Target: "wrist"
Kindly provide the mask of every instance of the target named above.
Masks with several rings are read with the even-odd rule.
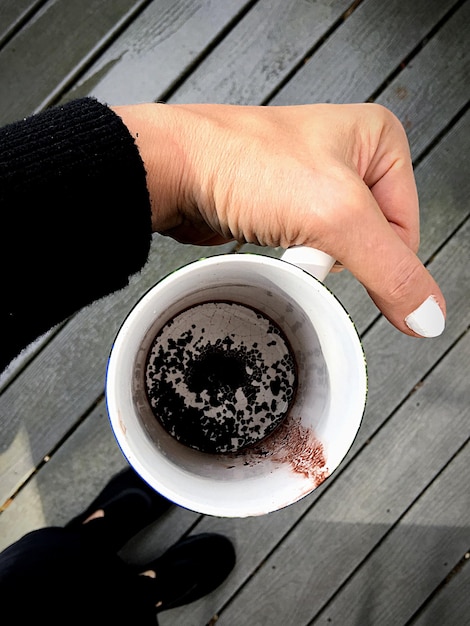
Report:
[[[183,182],[183,156],[177,120],[170,106],[158,103],[140,104],[110,107],[120,117],[134,139],[146,171],[146,182],[151,204],[152,220],[152,231],[162,233],[174,228],[183,220],[180,210],[184,205],[183,193],[186,187]]]

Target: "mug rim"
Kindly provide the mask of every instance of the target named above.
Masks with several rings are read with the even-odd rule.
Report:
[[[122,348],[129,350],[128,342],[137,326],[137,335],[134,339],[134,347],[141,343],[145,334],[148,330],[148,323],[139,322],[142,311],[146,311],[148,320],[152,315],[153,301],[174,282],[186,274],[191,274],[202,262],[206,268],[221,264],[255,263],[260,266],[272,266],[277,270],[281,268],[291,274],[299,276],[304,280],[306,274],[311,283],[341,311],[344,327],[348,329],[349,340],[355,344],[355,363],[360,365],[358,377],[359,389],[357,414],[345,448],[340,453],[340,459],[334,461],[329,476],[334,472],[352,445],[362,422],[368,395],[368,371],[364,348],[356,326],[347,310],[331,289],[304,269],[278,258],[250,252],[251,253],[219,254],[194,260],[167,274],[143,294],[132,308],[118,329],[109,354],[106,375],[105,395],[109,418],[114,435],[123,454],[138,473],[155,489],[181,506],[201,513],[224,517],[244,517],[264,514],[284,507],[298,500],[312,491],[316,487],[310,488],[301,487],[289,502],[289,492],[276,494],[262,503],[250,501],[245,503],[240,502],[235,506],[219,506],[209,502],[203,502],[191,492],[182,495],[166,485],[143,464],[129,440],[127,433],[129,425],[122,413],[124,409],[116,399],[120,384],[116,361]],[[181,474],[181,480],[194,481],[194,476],[184,476],[184,470]],[[127,410],[132,410],[132,399],[128,392]],[[178,469],[171,468],[171,472],[178,473]],[[209,490],[208,478],[204,477]]]

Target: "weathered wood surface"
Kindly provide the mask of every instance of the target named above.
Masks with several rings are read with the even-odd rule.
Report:
[[[470,508],[468,440],[470,430],[469,345],[470,259],[470,180],[468,162],[470,135],[469,1],[342,0],[174,1],[65,2],[5,1],[0,8],[0,124],[55,103],[88,93],[111,103],[165,99],[174,102],[207,101],[274,105],[324,101],[339,102],[375,100],[391,108],[407,128],[416,173],[422,213],[421,256],[443,289],[449,310],[447,330],[439,339],[424,341],[401,336],[378,312],[361,286],[345,272],[327,277],[328,284],[350,312],[360,332],[368,361],[370,390],[366,412],[357,439],[342,465],[318,490],[295,505],[264,517],[235,520],[207,517],[175,507],[122,552],[131,562],[155,556],[185,533],[215,530],[229,535],[236,544],[238,564],[223,587],[197,603],[160,615],[161,626],[205,626],[216,613],[226,626],[334,624],[348,625],[461,625],[469,618],[468,563]],[[123,291],[94,304],[43,338],[3,376],[0,403],[0,501],[9,503],[0,517],[0,549],[31,529],[48,524],[61,524],[83,507],[116,469],[125,464],[109,427],[103,395],[106,361],[115,333],[125,315],[145,290],[172,269],[200,256],[233,250],[231,245],[218,249],[182,246],[157,235],[146,270]]]

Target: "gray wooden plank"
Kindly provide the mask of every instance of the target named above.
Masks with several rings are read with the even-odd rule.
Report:
[[[204,56],[221,34],[249,4],[249,0],[207,0],[195,2],[191,0],[162,0],[152,2],[118,39],[105,51],[67,95],[66,99],[83,95],[92,95],[101,100],[115,104],[128,104],[134,102],[147,102],[161,99],[163,94],[175,84],[187,68]]]
[[[366,623],[395,626],[407,622],[458,562],[470,545],[470,529],[468,525],[468,514],[470,510],[470,493],[468,489],[470,478],[470,444],[467,444],[404,515],[376,549],[367,558],[334,598],[315,618],[310,624],[345,624],[362,626]],[[453,603],[467,606],[467,616],[470,609],[470,598],[467,589],[458,594],[454,588]],[[449,625],[446,614],[441,621],[433,622]]]
[[[368,100],[372,95],[399,66],[402,61],[415,49],[440,19],[456,4],[456,0],[439,1],[419,0],[411,3],[406,0],[393,0],[385,3],[365,0],[321,46],[288,83],[271,99],[270,104],[283,105],[316,102],[363,102]]]
[[[79,426],[74,434],[34,476],[0,516],[0,551],[26,533],[37,528],[53,525],[63,525],[85,508],[112,475],[127,464],[116,442],[108,421],[105,403],[101,401],[93,410],[88,418]],[[164,524],[153,525],[136,538],[123,552],[125,558],[130,551],[128,560],[137,560],[144,554],[149,556],[149,560],[156,557],[161,547],[167,547],[179,538],[198,517],[195,513],[181,509],[173,511],[163,520]]]
[[[173,103],[196,102],[213,102],[237,104],[260,104],[295,67],[309,50],[325,35],[351,4],[350,0],[319,0],[315,2],[305,2],[301,0],[259,0],[253,8],[218,46],[214,53],[203,62],[168,101]]]
[[[36,528],[52,525],[63,525],[87,505],[87,488],[96,494],[110,476],[126,464],[107,423],[107,414],[102,405],[94,409],[87,420],[77,429],[72,441],[62,446],[31,480],[18,496],[13,500],[0,517],[1,550],[24,534]],[[97,474],[94,459],[101,459],[101,473]]]
[[[435,368],[411,397],[379,431],[343,471],[340,480],[335,480],[284,539],[273,554],[269,556],[228,606],[219,613],[220,624],[306,624],[317,614],[397,522],[470,437],[470,406],[468,402],[468,373],[461,364],[470,361],[470,334],[468,333]],[[446,522],[458,528],[462,507],[469,509],[468,490],[464,490],[456,515]],[[425,536],[419,545],[423,551],[427,549]],[[459,534],[460,555],[464,551]],[[434,518],[430,517],[427,522],[432,525]],[[464,538],[468,542],[468,528]],[[453,560],[447,571],[455,564]]]
[[[442,112],[449,120],[467,106],[470,100],[470,44],[467,29],[461,26],[470,24],[470,2],[465,2],[448,21],[429,41],[423,49],[390,84],[385,92],[378,97],[375,101],[391,109],[398,117],[404,125],[415,155],[424,149],[427,141],[425,137],[428,133],[436,135],[442,131]]]
[[[35,356],[40,349],[50,340],[54,332],[53,330],[47,332],[29,345],[17,356],[16,356],[0,374],[0,394],[6,388],[15,377],[19,375],[19,374]]]
[[[436,625],[455,626],[461,626],[467,623],[470,612],[469,598],[468,591],[470,587],[470,553],[467,552],[464,556],[462,565],[438,591],[420,611],[418,615],[409,622],[408,626],[432,626]],[[468,510],[466,516],[468,519]]]
[[[116,0],[104,7],[102,0],[84,0],[78,3],[49,0],[7,44],[0,52],[0,72],[3,87],[0,102],[0,123],[4,124],[21,118],[34,112],[47,104],[85,63],[103,38],[109,37],[119,28],[121,23],[143,4],[146,0]]]
[[[26,20],[29,15],[33,13],[36,8],[41,5],[41,0],[3,0],[0,4],[0,46],[3,45],[4,41],[19,27],[23,20]]]

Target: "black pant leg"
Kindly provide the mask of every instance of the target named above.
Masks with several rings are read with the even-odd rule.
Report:
[[[69,623],[72,616],[76,623],[96,624],[111,623],[115,626],[122,624],[148,625],[154,626],[158,624],[148,582],[116,555],[106,550],[101,550],[97,540],[87,541],[86,534],[59,527],[47,527],[27,534],[0,553],[0,590],[5,603],[9,605],[18,623],[46,623],[50,626]]]

